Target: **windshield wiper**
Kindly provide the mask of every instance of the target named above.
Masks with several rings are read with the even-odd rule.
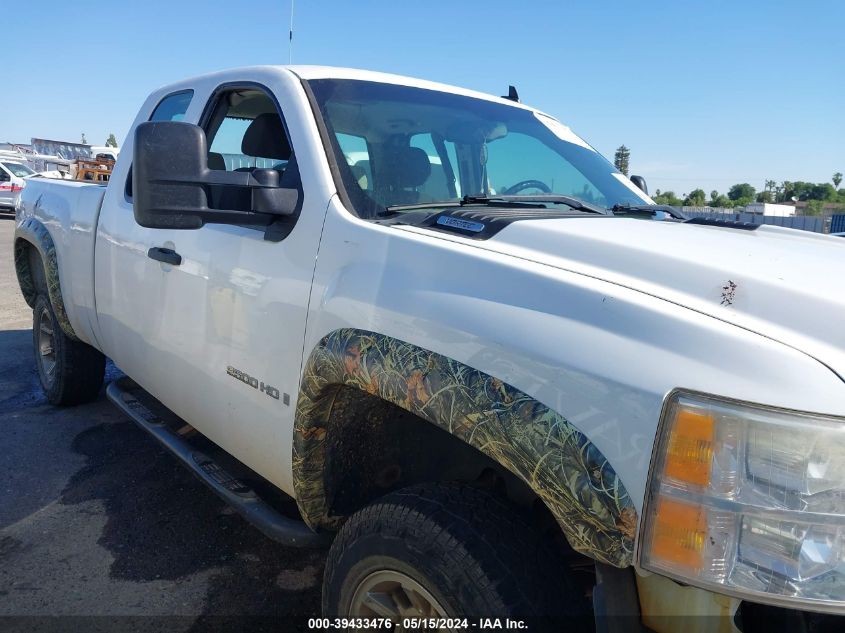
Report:
[[[421,209],[479,205],[495,207],[522,208],[531,208],[540,209],[547,207],[539,201],[527,200],[528,196],[519,196],[519,199],[511,199],[516,197],[503,196],[489,197],[482,195],[466,195],[460,200],[439,201],[401,205],[395,205],[386,207],[385,212],[390,213],[401,211],[409,211]]]
[[[602,207],[586,202],[574,197],[558,194],[528,195],[505,195],[489,197],[481,195],[473,196],[463,196],[460,206],[475,205],[527,208],[547,208],[546,204],[563,204],[575,210],[604,215],[609,215],[608,211]]]
[[[480,195],[466,195],[459,201],[453,200],[389,206],[384,209],[386,213],[435,208],[474,206],[482,206],[508,208],[547,209],[549,204],[563,204],[575,210],[604,215],[610,215],[609,211],[600,206],[592,204],[570,196],[555,194],[548,194],[528,196],[522,195],[510,195],[488,196]]]
[[[658,205],[654,204],[650,205],[646,204],[641,205],[621,204],[616,204],[609,210],[615,215],[636,215],[647,214],[653,216],[658,212],[662,212],[666,213],[672,217],[679,220],[685,221],[689,219],[686,215],[681,212],[676,208],[669,205]]]
[[[454,200],[449,200],[447,201],[437,201],[411,204],[401,205],[393,205],[385,207],[385,211],[389,213],[401,211],[408,211],[420,209],[450,207],[461,206],[462,202]]]

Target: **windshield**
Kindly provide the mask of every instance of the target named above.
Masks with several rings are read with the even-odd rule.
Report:
[[[563,194],[604,208],[619,204],[642,204],[651,202],[623,175],[568,128],[552,118],[521,107],[439,91],[367,81],[325,79],[308,81],[328,130],[338,169],[356,212],[364,218],[384,214],[385,208],[434,202],[456,202],[467,196]]]
[[[15,176],[18,177],[25,177],[36,173],[28,167],[22,164],[8,162],[4,162],[3,166]]]

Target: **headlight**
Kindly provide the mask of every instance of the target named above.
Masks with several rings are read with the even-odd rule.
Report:
[[[845,420],[732,402],[706,396],[678,393],[671,397],[665,410],[654,461],[640,544],[641,567],[696,585],[774,603],[799,603],[806,608],[845,612]]]

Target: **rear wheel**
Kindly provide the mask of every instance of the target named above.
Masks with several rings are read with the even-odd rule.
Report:
[[[534,621],[531,630],[560,629],[560,616],[586,616],[567,621],[569,631],[579,631],[579,625],[589,622],[584,601],[569,578],[567,566],[545,537],[528,521],[519,508],[498,497],[474,487],[457,484],[441,483],[413,486],[390,494],[353,515],[340,531],[331,548],[324,577],[323,612],[328,617],[390,618],[401,632],[404,618],[469,618],[470,624],[480,618],[532,618],[538,616],[556,616],[554,620]]]
[[[33,344],[40,381],[44,392],[49,402],[55,405],[68,405],[84,403],[96,398],[102,385],[105,371],[105,357],[101,352],[82,342],[70,338],[61,330],[49,300],[43,295],[39,295],[36,300],[33,312]]]

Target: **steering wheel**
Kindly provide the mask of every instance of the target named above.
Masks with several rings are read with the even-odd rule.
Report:
[[[538,180],[530,179],[528,180],[521,181],[507,188],[502,195],[513,195],[524,190],[533,188],[538,189],[544,193],[551,193],[551,189],[546,184]]]

